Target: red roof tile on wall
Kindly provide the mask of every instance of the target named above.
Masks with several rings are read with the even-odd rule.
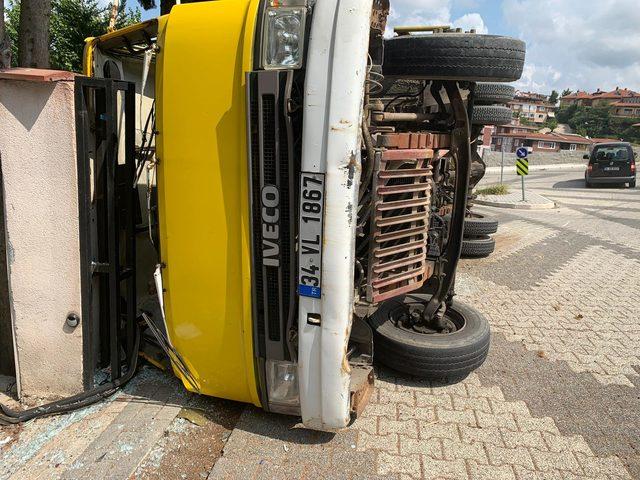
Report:
[[[9,69],[0,69],[0,79],[17,80],[37,82],[73,81],[76,75],[75,73],[66,71],[42,69],[22,68],[11,68]]]

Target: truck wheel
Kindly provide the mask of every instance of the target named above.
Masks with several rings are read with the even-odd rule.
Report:
[[[632,180],[634,181],[629,182],[629,188],[636,188],[636,180]]]
[[[506,104],[513,100],[515,93],[515,87],[501,83],[496,83],[480,82],[475,85],[474,98],[475,104],[479,105]]]
[[[494,218],[485,216],[480,214],[472,213],[471,216],[467,216],[465,219],[464,232],[464,237],[470,237],[488,235],[496,233],[498,229],[498,220]],[[442,218],[448,223],[450,221],[451,215],[446,215]]]
[[[505,106],[482,105],[473,107],[472,122],[473,125],[506,125],[511,123],[513,116],[511,109]]]
[[[476,238],[464,238],[462,244],[462,249],[461,256],[464,258],[483,258],[488,256],[495,251],[495,240],[487,235]]]
[[[382,303],[378,309],[369,319],[374,335],[374,357],[383,364],[400,372],[424,378],[441,379],[464,377],[483,364],[487,356],[490,343],[490,330],[488,322],[478,311],[471,307],[456,301],[447,310],[445,317],[455,325],[455,330],[450,333],[424,333],[402,326],[394,317],[394,313],[404,309],[403,304],[427,304],[429,295],[412,294]]]
[[[435,80],[466,81],[509,82],[517,80],[521,77],[524,64],[526,47],[523,41],[503,36],[455,33],[443,33],[415,36],[409,35],[392,38],[385,41],[385,50],[383,68],[384,75]]]
[[[471,216],[466,217],[465,220],[464,235],[469,237],[474,236],[480,236],[493,234],[497,232],[499,223],[497,219],[479,214],[472,213]]]

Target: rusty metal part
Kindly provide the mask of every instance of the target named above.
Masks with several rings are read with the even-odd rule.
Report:
[[[455,31],[448,25],[426,25],[424,26],[400,26],[394,27],[394,32],[399,35],[407,35],[413,33],[423,33],[428,32],[439,33]]]
[[[401,112],[397,113],[393,112],[374,112],[372,117],[375,122],[385,123],[400,122],[424,122],[432,120],[438,117],[438,114],[428,113],[421,113]]]
[[[358,417],[364,410],[370,399],[374,389],[374,378],[373,367],[369,366],[359,366],[351,369],[350,386],[351,411],[353,416]]]
[[[455,161],[455,186],[452,216],[449,225],[448,241],[442,258],[443,266],[442,272],[438,279],[438,284],[422,315],[422,320],[428,324],[441,309],[444,303],[453,287],[455,273],[461,252],[468,192],[471,162],[470,133],[469,117],[463,101],[459,87],[455,82],[443,82],[450,100],[453,114],[456,122],[452,134],[451,153]]]
[[[380,32],[380,33],[384,33],[386,28],[388,16],[390,12],[390,0],[374,0],[373,5],[371,23],[371,28]]]
[[[377,156],[372,190],[373,202],[371,228],[371,242],[368,269],[367,301],[377,303],[421,288],[433,272],[433,263],[426,261],[433,171],[431,163],[440,153],[434,146],[449,148],[451,141],[449,135],[426,133],[396,133],[376,135],[374,144],[383,151]]]
[[[449,149],[451,145],[451,136],[447,134],[433,133],[399,133],[395,134],[378,135],[376,138],[376,146],[391,149]]]

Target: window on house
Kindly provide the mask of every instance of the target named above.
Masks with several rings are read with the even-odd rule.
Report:
[[[540,141],[538,143],[538,148],[543,149],[555,149],[556,147],[556,142]]]
[[[575,151],[577,149],[577,145],[575,144],[570,144],[569,150],[571,151]]]

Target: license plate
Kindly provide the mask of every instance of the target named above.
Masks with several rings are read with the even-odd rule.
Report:
[[[604,171],[618,171],[621,169],[618,167],[606,167],[605,166]]]
[[[301,172],[300,195],[299,260],[299,284],[298,291],[300,296],[315,298],[321,298],[322,266],[322,253],[324,210],[324,186],[325,178],[324,174]]]

